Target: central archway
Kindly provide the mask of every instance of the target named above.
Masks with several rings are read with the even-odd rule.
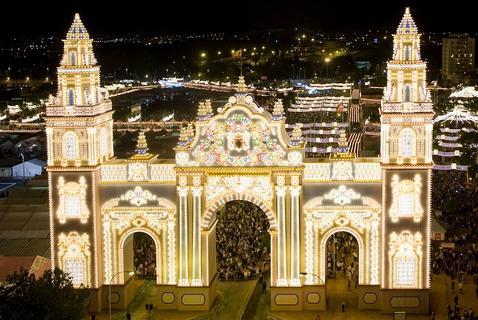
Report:
[[[208,271],[203,273],[203,283],[211,283],[215,278],[219,279],[221,276],[220,264],[217,260],[217,236],[219,219],[217,213],[227,207],[229,203],[247,203],[256,208],[257,212],[267,220],[268,225],[267,236],[269,244],[268,254],[269,254],[268,268],[266,274],[269,278],[268,284],[276,284],[277,275],[277,242],[276,217],[269,204],[262,200],[261,196],[256,196],[247,191],[240,193],[230,193],[226,195],[221,195],[216,197],[209,202],[208,208],[203,214],[201,223],[202,245],[201,247],[203,259],[203,267]]]
[[[234,200],[226,203],[223,207],[216,211],[217,222],[216,231],[216,257],[219,280],[246,280],[256,278],[267,277],[270,272],[270,247],[271,247],[269,230],[270,226],[269,219],[263,210],[253,203],[246,201]]]

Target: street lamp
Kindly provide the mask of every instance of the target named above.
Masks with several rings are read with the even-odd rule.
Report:
[[[316,277],[321,281],[322,285],[326,286],[325,285],[325,282],[323,281],[321,277],[313,273],[304,272],[300,272],[300,275],[303,276],[311,275]],[[325,319],[327,319],[327,304],[325,301]]]
[[[114,274],[110,280],[109,285],[108,301],[109,303],[109,320],[113,319],[112,318],[111,303],[111,288],[113,279],[119,274],[124,273],[126,273],[131,276],[134,275],[134,271],[120,271],[115,274]]]

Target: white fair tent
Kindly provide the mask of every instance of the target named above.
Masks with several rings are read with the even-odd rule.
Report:
[[[452,110],[447,113],[443,115],[437,116],[434,120],[435,123],[440,122],[447,122],[468,123],[472,123],[477,124],[478,122],[478,116],[472,115],[463,105],[457,104]]]
[[[478,91],[472,86],[465,86],[467,87],[462,87],[461,89],[454,92],[450,95],[450,98],[478,98]]]

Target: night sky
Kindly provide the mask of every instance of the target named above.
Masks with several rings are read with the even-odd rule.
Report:
[[[444,6],[442,1],[402,1],[384,0],[380,2],[361,0],[352,1],[328,0],[302,1],[298,0],[282,1],[217,1],[197,0],[193,2],[185,0],[153,1],[132,0],[109,2],[100,0],[66,1],[62,5],[55,1],[10,1],[2,3],[2,17],[0,18],[1,36],[16,36],[63,35],[71,22],[74,12],[79,12],[90,33],[97,35],[121,34],[126,32],[150,34],[165,32],[184,31],[243,31],[298,27],[328,31],[341,30],[342,31],[378,29],[394,31],[406,5],[410,6],[414,17],[421,31],[450,31],[477,32],[476,11],[470,7],[470,1],[451,1]],[[432,3],[438,4],[433,7]]]

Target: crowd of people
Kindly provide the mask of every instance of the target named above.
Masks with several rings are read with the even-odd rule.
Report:
[[[217,212],[218,218],[218,223],[216,229],[217,264],[220,280],[240,280],[266,276],[270,268],[270,237],[268,232],[269,226],[269,222],[267,216],[260,208],[249,202],[243,201],[230,201],[221,210]]]
[[[472,186],[468,183],[466,173],[454,171],[435,171],[433,177],[433,206],[435,218],[443,223],[446,229],[445,238],[445,242],[453,244],[445,249],[434,242],[432,248],[432,268],[435,273],[444,273],[454,278],[463,273],[470,275],[478,274],[478,234],[476,231],[478,227],[478,219],[475,218],[478,213],[478,198],[474,196],[474,191]]]
[[[154,280],[156,277],[156,247],[153,239],[149,236],[143,233],[135,233],[133,239],[134,261],[134,268],[135,274],[138,279],[147,280]]]
[[[451,295],[454,301],[453,306],[448,305],[448,319],[455,320],[466,320],[477,319],[472,309],[461,308],[459,302],[463,294],[474,295],[478,298],[478,234],[477,230],[478,226],[478,201],[474,187],[468,179],[466,172],[454,171],[433,171],[433,212],[434,218],[443,223],[446,230],[444,242],[432,241],[432,274],[443,274],[451,278]],[[466,283],[474,284],[475,292],[464,292],[464,287]]]

